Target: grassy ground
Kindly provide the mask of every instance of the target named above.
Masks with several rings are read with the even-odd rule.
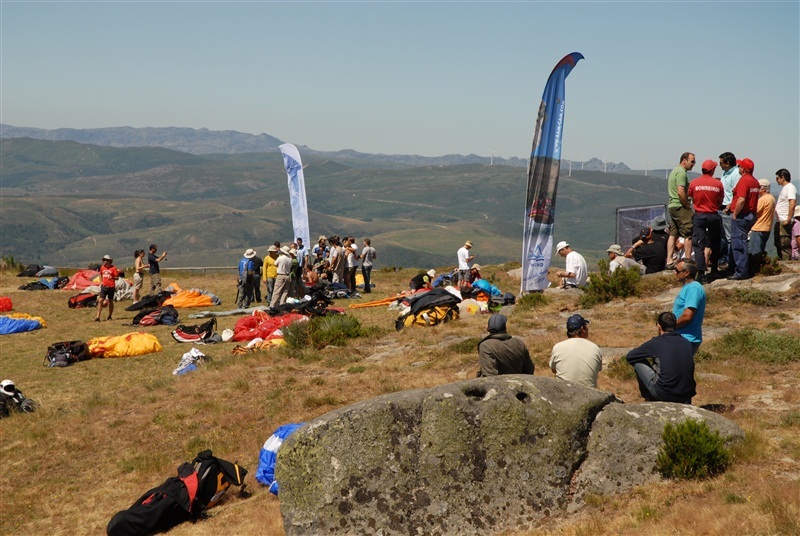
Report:
[[[190,345],[176,344],[167,325],[141,329],[158,336],[163,352],[132,358],[86,361],[61,370],[41,366],[47,346],[55,342],[139,331],[129,324],[133,316],[119,303],[112,322],[92,323],[95,311],[67,309],[68,291],[23,292],[15,289],[28,280],[0,274],[0,295],[11,296],[15,311],[42,316],[48,321],[45,330],[0,337],[0,376],[13,379],[22,390],[41,404],[39,412],[13,416],[0,422],[0,458],[4,469],[0,484],[0,533],[20,535],[100,534],[114,512],[127,507],[146,490],[174,474],[176,466],[206,448],[255,472],[260,447],[278,425],[310,419],[347,404],[403,389],[434,386],[474,376],[478,366],[475,345],[484,332],[487,316],[469,316],[439,327],[394,330],[395,313],[385,307],[347,310],[361,321],[370,334],[341,347],[293,353],[277,349],[233,357],[229,343],[201,347],[215,362],[197,372],[177,379],[170,374]],[[800,534],[800,289],[795,288],[767,304],[762,297],[711,291],[706,320],[706,337],[698,365],[698,395],[693,403],[734,406],[728,415],[749,434],[731,469],[721,477],[700,483],[665,482],[613,497],[595,497],[577,514],[545,520],[529,530],[506,534]],[[592,320],[590,338],[609,351],[610,363],[600,375],[599,386],[630,402],[639,401],[638,390],[629,370],[613,358],[654,335],[654,314],[669,307],[654,297],[677,284],[669,277],[647,281],[645,296],[596,307],[583,314]],[[283,534],[278,501],[248,477],[250,497],[232,497],[211,511],[212,517],[197,524],[178,527],[172,534]],[[564,338],[565,315],[578,309],[578,296],[561,294],[534,308],[509,310],[509,332],[526,340],[534,358],[537,375],[551,376],[547,363],[551,346]],[[235,288],[231,275],[173,274],[182,288],[201,288],[221,296],[224,311],[233,303]],[[400,290],[415,271],[375,272],[375,300]],[[519,283],[496,266],[484,271],[504,291],[517,292]],[[239,317],[220,318],[218,329],[232,328]],[[187,318],[189,310],[181,310],[181,323],[200,323]],[[746,325],[756,330],[748,335],[736,331]],[[345,307],[354,301],[341,300],[335,305]]]

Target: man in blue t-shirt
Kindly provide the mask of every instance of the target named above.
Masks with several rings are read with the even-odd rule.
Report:
[[[697,264],[692,260],[686,259],[678,262],[674,269],[678,279],[683,285],[673,304],[673,313],[677,319],[677,331],[692,344],[693,355],[696,353],[702,341],[702,325],[706,303],[706,293],[702,284],[696,281],[698,270]]]

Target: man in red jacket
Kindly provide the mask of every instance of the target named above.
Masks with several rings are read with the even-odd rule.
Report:
[[[692,243],[695,261],[698,267],[699,272],[696,280],[701,283],[706,283],[705,275],[707,266],[705,250],[710,248],[710,262],[712,269],[711,278],[718,277],[717,264],[720,255],[721,235],[722,227],[721,218],[718,212],[721,206],[724,194],[723,186],[720,180],[713,177],[717,164],[715,160],[706,160],[702,165],[702,175],[691,181],[687,195],[693,199],[695,212],[693,216],[692,235]]]
[[[733,198],[731,203],[732,231],[732,249],[735,266],[733,275],[729,276],[728,280],[743,280],[749,278],[748,251],[748,234],[755,221],[760,187],[759,183],[752,174],[754,170],[754,162],[748,158],[737,161],[742,176],[733,190]]]

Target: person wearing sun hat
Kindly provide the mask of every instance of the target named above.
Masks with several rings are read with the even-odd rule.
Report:
[[[284,304],[287,300],[290,289],[291,281],[291,272],[293,264],[293,257],[289,246],[284,246],[280,248],[280,255],[276,261],[276,270],[277,272],[275,285],[272,298],[269,304],[271,308]]]
[[[720,253],[722,222],[719,212],[724,196],[723,184],[719,180],[713,177],[718,162],[708,159],[701,166],[702,172],[701,176],[691,181],[688,192],[689,197],[693,199],[694,211],[692,223],[692,242],[695,260],[699,270],[698,279],[701,283],[705,282],[705,277],[708,257],[712,269],[713,277],[717,277],[717,264]]]
[[[271,301],[277,275],[276,261],[279,254],[279,248],[272,244],[268,249],[268,254],[265,258],[262,270],[262,277],[265,282],[267,289],[267,293],[265,297],[265,301],[268,305]]]
[[[581,288],[587,285],[588,279],[588,270],[586,262],[583,256],[577,252],[572,250],[566,241],[561,241],[556,246],[556,250],[559,255],[566,258],[566,265],[565,270],[556,272],[556,276],[561,278],[560,288]]]
[[[473,246],[472,241],[467,240],[461,248],[457,252],[457,262],[459,278],[459,282],[463,282],[465,284],[469,282],[469,274],[475,255],[470,252]]]
[[[732,246],[734,266],[734,274],[728,277],[729,280],[743,280],[749,278],[748,235],[755,221],[757,208],[760,185],[753,175],[754,167],[754,162],[747,157],[737,162],[742,175],[735,187],[733,193],[733,199],[730,206],[732,223]]]
[[[116,281],[121,274],[113,264],[113,258],[109,255],[104,255],[102,259],[103,263],[100,268],[100,292],[97,307],[97,313],[94,321],[99,322],[102,310],[106,305],[108,308],[108,315],[107,320],[112,320],[113,313]]]
[[[240,309],[249,307],[253,296],[254,264],[252,260],[256,255],[256,251],[248,247],[238,265],[238,296],[237,305]]]
[[[613,244],[606,250],[609,258],[609,272],[612,273],[619,268],[627,269],[630,268],[635,268],[642,273],[644,272],[644,267],[631,258],[625,257],[624,253],[620,245],[616,244]]]

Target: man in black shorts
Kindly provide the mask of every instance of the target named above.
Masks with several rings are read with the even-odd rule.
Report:
[[[113,260],[110,255],[105,255],[102,260],[104,262],[100,268],[100,294],[97,306],[97,314],[94,321],[99,322],[103,307],[107,305],[109,310],[107,320],[112,320],[114,305],[115,288],[116,282],[120,274],[116,267],[112,265]]]

